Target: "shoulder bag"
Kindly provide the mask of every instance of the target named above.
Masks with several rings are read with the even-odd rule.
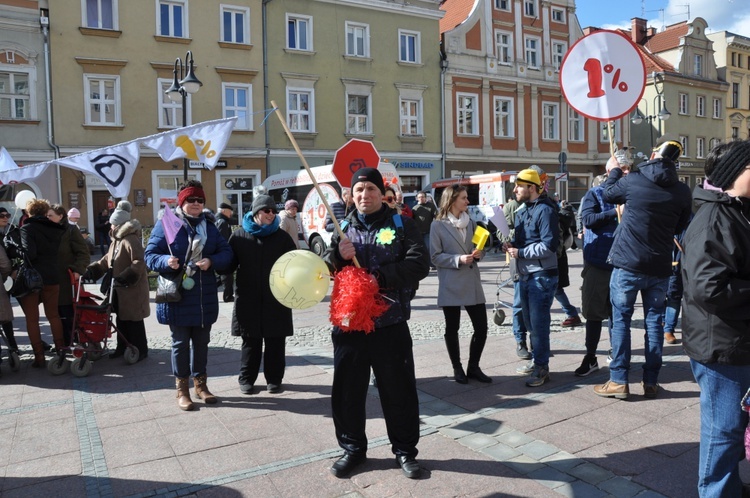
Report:
[[[16,278],[10,291],[10,293],[13,297],[20,298],[34,292],[40,292],[43,287],[43,281],[39,272],[32,266],[25,255],[17,271]]]
[[[157,286],[155,298],[155,303],[170,303],[179,302],[182,297],[180,289],[185,273],[185,266],[184,264],[177,272],[166,275],[161,272],[157,278]],[[185,263],[189,262],[192,255],[192,247],[193,237],[189,237],[188,242],[188,251],[185,259]]]

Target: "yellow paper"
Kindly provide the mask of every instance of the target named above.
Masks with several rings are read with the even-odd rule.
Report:
[[[483,250],[486,243],[489,238],[490,234],[486,229],[480,226],[477,226],[474,234],[472,238],[472,242],[478,250]]]

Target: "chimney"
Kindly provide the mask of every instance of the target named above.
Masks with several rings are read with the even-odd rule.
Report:
[[[635,17],[631,19],[631,38],[634,43],[640,45],[644,43],[646,37],[647,31],[647,20]]]

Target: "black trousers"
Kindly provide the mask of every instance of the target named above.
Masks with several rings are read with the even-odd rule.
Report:
[[[473,326],[474,331],[472,336],[470,348],[469,367],[478,367],[486,341],[488,332],[488,327],[487,312],[485,303],[481,303],[474,305],[464,306],[469,316]],[[443,310],[445,321],[445,337],[449,350],[449,354],[454,367],[460,367],[460,359],[457,364],[453,357],[455,355],[455,360],[460,356],[458,331],[460,327],[460,306],[443,306]],[[456,350],[451,352],[451,344]]]
[[[139,354],[142,356],[148,353],[148,346],[147,342],[145,324],[143,320],[133,321],[127,320],[123,320],[117,317],[116,322],[116,326],[120,332],[128,342],[138,348]],[[116,349],[117,352],[124,352],[127,344],[118,337]]]
[[[258,377],[262,359],[263,363],[264,376],[268,384],[281,384],[284,375],[285,365],[285,347],[286,337],[262,338],[251,338],[244,336],[242,338],[241,361],[239,379],[239,384],[247,384],[254,385]],[[265,352],[262,350],[265,342]]]
[[[223,301],[227,302],[234,298],[234,273],[230,273],[225,275],[221,275],[220,278],[223,285]]]
[[[375,374],[388,435],[395,455],[416,456],[419,437],[419,411],[411,337],[407,323],[402,323],[378,329],[369,334],[362,332],[336,332],[332,334],[334,349],[334,375],[332,391],[332,412],[338,443],[347,453],[364,455],[367,451],[366,420],[366,404],[371,368]]]

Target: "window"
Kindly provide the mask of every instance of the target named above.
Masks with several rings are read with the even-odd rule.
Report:
[[[696,141],[696,157],[699,158],[704,158],[705,156],[705,138],[701,137],[698,137]]]
[[[695,54],[693,60],[693,74],[698,76],[702,76],[703,59],[703,55]]]
[[[159,0],[157,6],[157,12],[158,34],[162,36],[184,38],[188,38],[187,21],[187,0]]]
[[[688,114],[688,94],[684,93],[679,93],[679,114]]]
[[[539,51],[540,39],[533,37],[525,37],[525,60],[530,68],[539,68]]]
[[[456,133],[460,135],[478,135],[478,96],[475,94],[466,94],[458,93],[456,106],[457,110],[456,116],[457,120],[456,127]]]
[[[371,109],[370,104],[370,95],[355,95],[347,94],[347,133],[354,134],[367,134],[371,133],[370,120]]]
[[[610,143],[609,134],[609,127],[606,121],[600,124],[600,139],[602,143]],[[621,141],[620,120],[613,121],[612,127],[614,132],[615,137],[615,141]]]
[[[173,102],[165,93],[167,89],[171,87],[172,79],[158,79],[157,84],[158,100],[159,120],[158,124],[159,128],[178,128],[186,125],[182,121],[182,111],[181,102]],[[190,107],[189,105],[190,99],[190,94],[187,98],[188,105],[187,112],[189,116]]]
[[[2,71],[0,74],[0,119],[16,119],[25,120],[32,119],[30,95],[29,74],[20,72],[6,72]]]
[[[559,71],[562,64],[563,59],[567,50],[567,44],[560,42],[552,42],[552,64],[555,69]]]
[[[572,108],[568,107],[568,140],[574,142],[580,142],[584,141],[584,121],[582,116]]]
[[[543,120],[542,124],[543,128],[542,133],[542,138],[545,140],[559,140],[559,104],[555,103],[542,103],[542,114]]]
[[[500,64],[510,64],[513,59],[513,52],[512,33],[501,31],[495,31],[496,51],[497,57]]]
[[[494,97],[494,136],[498,138],[514,138],[514,132],[513,99],[505,97]]]
[[[500,10],[506,11],[510,11],[510,0],[495,0],[494,3],[495,9]]]
[[[733,66],[733,67],[737,65],[736,58],[737,60],[737,53],[733,52],[731,54],[731,66]]]
[[[222,104],[223,110],[223,116],[226,118],[238,116],[238,118],[234,129],[249,131],[253,129],[251,117],[252,113],[252,86],[248,84],[232,83],[223,83],[223,100]]]
[[[293,14],[287,14],[287,48],[296,50],[313,51],[312,26],[312,17]]]
[[[411,63],[421,63],[420,42],[420,33],[402,30],[399,30],[399,61]]]
[[[85,106],[85,125],[120,126],[120,76],[96,75],[84,74]]]
[[[96,29],[117,29],[117,4],[118,0],[82,0],[83,26]]]
[[[720,98],[714,98],[713,101],[713,118],[720,119],[722,114],[721,112],[722,102]]]
[[[739,108],[739,83],[732,83],[732,103],[731,107],[735,108]]]
[[[696,115],[700,117],[705,117],[705,97],[703,96],[697,96],[696,101]]]
[[[563,23],[567,22],[565,20],[565,10],[553,7],[551,9],[551,17],[553,22]]]
[[[365,24],[346,22],[346,55],[356,57],[369,57],[369,26]]]
[[[400,101],[400,132],[402,136],[422,136],[421,121],[421,106],[422,104],[420,100],[411,100],[402,98]]]
[[[537,17],[537,10],[536,6],[537,0],[524,0],[524,15],[530,17]]]
[[[314,132],[313,90],[306,90],[290,88],[287,91],[287,122],[291,131],[296,132]]]
[[[221,5],[221,41],[229,43],[250,44],[250,12],[249,8],[243,7]]]
[[[739,128],[737,127],[732,127],[732,133],[731,137],[733,140],[737,140],[739,136]]]
[[[680,157],[686,157],[689,155],[688,150],[688,137],[684,136],[679,136],[679,140],[682,145],[683,151],[683,152]]]

